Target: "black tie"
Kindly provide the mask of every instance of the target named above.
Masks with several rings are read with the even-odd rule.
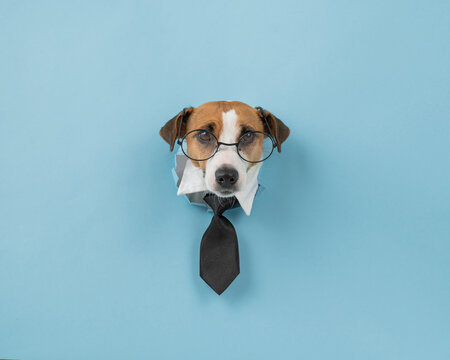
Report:
[[[237,201],[235,197],[220,198],[213,194],[206,194],[203,200],[214,210],[214,215],[209,226],[203,235],[200,248],[200,276],[219,296],[231,283],[236,278],[240,271],[239,264],[239,257],[237,236],[234,227],[229,220],[222,215],[224,211],[232,207]]]

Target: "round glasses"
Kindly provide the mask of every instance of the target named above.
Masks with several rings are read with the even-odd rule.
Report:
[[[215,135],[210,131],[202,129],[189,131],[181,140],[178,141],[184,154],[193,161],[204,161],[213,157],[218,152],[220,145],[229,146],[236,146],[238,155],[244,160],[251,163],[256,163],[264,161],[272,154],[273,150],[276,146],[276,142],[269,134],[258,131],[249,131],[243,134],[239,139],[237,143],[227,143],[219,142]]]

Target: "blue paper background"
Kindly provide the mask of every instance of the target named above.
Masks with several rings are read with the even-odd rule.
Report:
[[[2,1],[0,10],[0,358],[45,359],[450,359],[450,103],[450,6],[448,1],[85,1]],[[177,197],[171,171],[173,156],[158,135],[159,128],[183,107],[219,99],[235,99],[269,109],[291,127],[292,134],[281,151],[265,164],[263,174],[266,190],[257,198],[251,218],[234,209],[230,216],[239,233],[242,273],[222,297],[212,292],[198,276],[199,241],[211,215]]]

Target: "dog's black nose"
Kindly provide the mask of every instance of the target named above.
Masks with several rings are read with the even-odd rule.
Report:
[[[229,167],[222,167],[224,168],[219,168],[215,173],[216,181],[222,188],[227,189],[231,188],[238,180],[239,176],[238,172],[234,169]]]

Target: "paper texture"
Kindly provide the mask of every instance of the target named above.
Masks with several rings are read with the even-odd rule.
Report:
[[[175,157],[175,167],[173,170],[174,179],[178,188],[177,195],[185,195],[192,204],[208,206],[203,199],[204,195],[208,192],[203,175],[202,170],[194,166],[190,160],[179,150]],[[247,180],[246,184],[241,191],[237,192],[235,195],[241,207],[246,215],[250,215],[255,195],[263,189],[258,183],[258,175],[261,165],[262,164],[258,164],[250,168],[247,174]]]

